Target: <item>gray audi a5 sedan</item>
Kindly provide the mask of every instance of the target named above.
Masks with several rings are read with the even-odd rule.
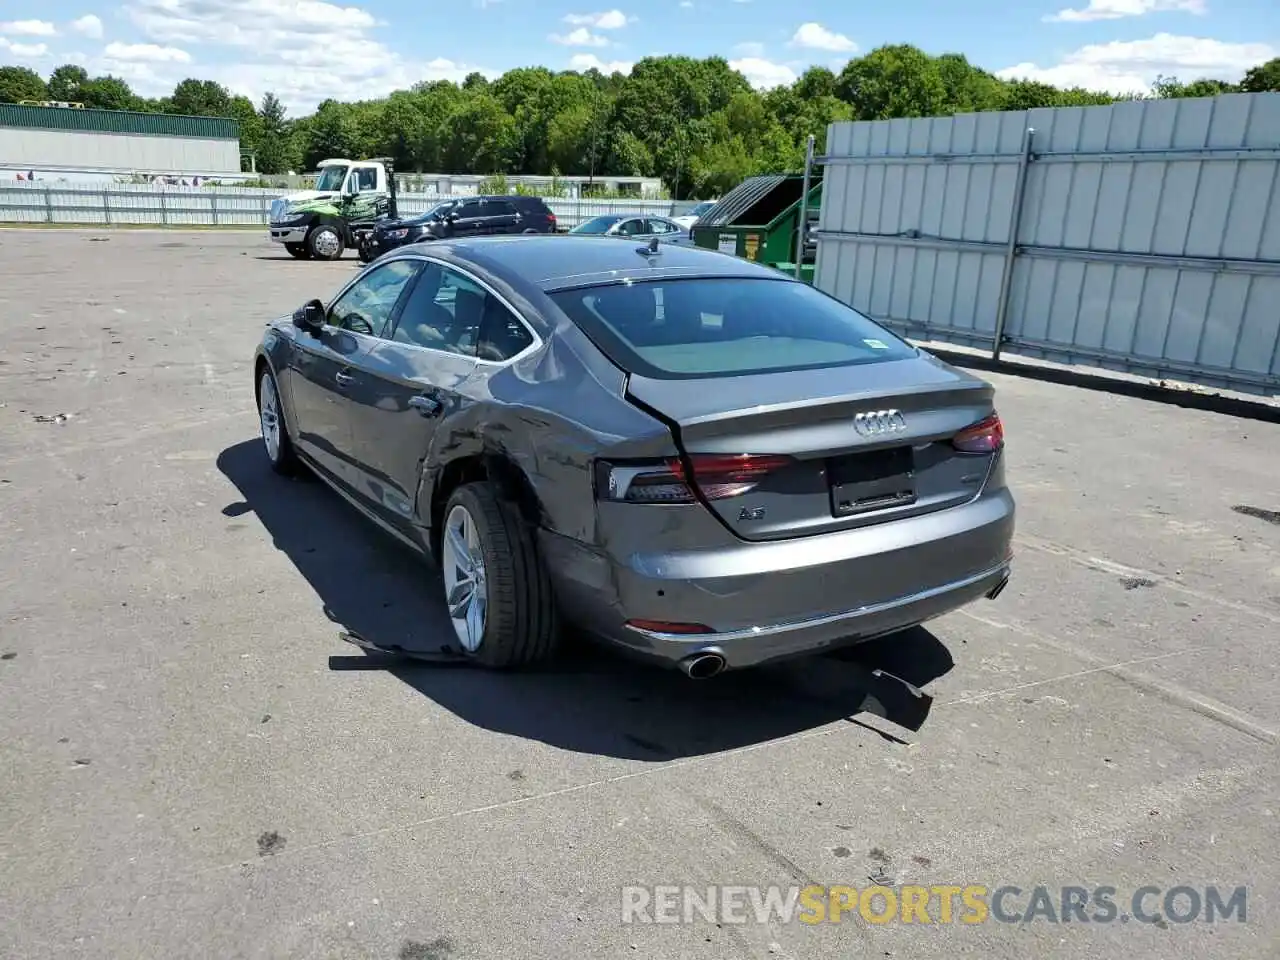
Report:
[[[990,385],[911,346],[850,307],[773,269],[706,249],[559,236],[518,236],[451,240],[397,249],[366,267],[327,303],[311,300],[290,317],[269,323],[255,357],[254,379],[266,455],[278,473],[306,465],[377,524],[439,564],[457,649],[487,667],[517,667],[552,655],[565,620],[619,646],[679,667],[694,678],[868,639],[912,626],[1003,590],[1009,576],[1015,507],[1004,477],[1003,430]]]

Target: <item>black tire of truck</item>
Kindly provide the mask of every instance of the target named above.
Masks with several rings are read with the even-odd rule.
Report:
[[[345,251],[346,245],[342,230],[335,224],[322,222],[313,226],[307,235],[306,246],[313,259],[325,261],[332,261],[340,259]]]
[[[311,253],[305,244],[293,243],[286,243],[284,246],[289,255],[293,258],[303,260],[310,259]]]

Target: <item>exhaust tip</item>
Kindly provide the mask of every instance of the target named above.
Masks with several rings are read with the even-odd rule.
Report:
[[[726,663],[724,658],[720,653],[708,652],[706,653],[696,654],[682,661],[680,665],[682,669],[688,677],[695,680],[712,678],[720,673],[725,669]]]
[[[1001,581],[986,594],[986,598],[990,600],[994,600],[1002,593],[1009,583],[1010,577],[1006,575]]]

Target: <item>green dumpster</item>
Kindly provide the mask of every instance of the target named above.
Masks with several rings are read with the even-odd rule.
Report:
[[[794,275],[796,248],[797,222],[802,207],[803,177],[799,175],[767,175],[748,179],[732,190],[694,224],[692,231],[694,243],[703,248],[714,249],[777,268]],[[806,212],[811,225],[816,221],[821,201],[822,184],[819,180],[811,184]],[[812,283],[815,246],[811,241],[806,243],[801,263],[801,280]]]

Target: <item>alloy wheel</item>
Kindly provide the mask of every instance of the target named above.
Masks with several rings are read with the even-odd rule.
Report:
[[[261,433],[268,456],[273,463],[278,460],[280,452],[280,422],[278,397],[273,378],[269,372],[264,372],[260,381],[259,398]]]
[[[488,597],[485,564],[476,523],[470,512],[463,505],[456,505],[449,513],[444,526],[441,550],[446,601],[450,617],[459,641],[467,652],[475,652],[483,641],[487,618]]]

